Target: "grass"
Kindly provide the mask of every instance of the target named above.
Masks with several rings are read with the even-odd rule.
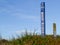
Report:
[[[35,34],[36,33],[30,34],[27,33],[27,31],[24,35],[18,36],[17,37],[19,38],[15,39],[14,36],[11,40],[1,39],[0,40],[0,45],[60,45],[60,36],[58,36],[55,38],[54,39],[53,35],[46,35],[44,38],[39,35]]]

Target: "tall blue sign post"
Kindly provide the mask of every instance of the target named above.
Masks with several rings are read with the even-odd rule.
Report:
[[[41,35],[44,36],[45,36],[45,2],[41,2]]]

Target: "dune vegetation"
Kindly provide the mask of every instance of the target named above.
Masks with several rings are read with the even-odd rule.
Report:
[[[41,35],[38,35],[34,33],[32,34],[28,34],[27,31],[24,35],[18,36],[17,37],[19,38],[12,38],[11,40],[1,39],[0,40],[0,45],[60,45],[60,36],[54,37],[52,36],[54,35],[46,35],[45,37],[41,37]]]

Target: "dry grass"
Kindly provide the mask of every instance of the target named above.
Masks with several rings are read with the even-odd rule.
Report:
[[[60,45],[60,36],[58,36],[55,38],[54,39],[53,35],[46,35],[44,38],[39,35],[35,34],[31,35],[33,34],[28,34],[27,31],[24,35],[23,37],[23,34],[20,38],[19,35],[17,39],[13,38],[14,39],[7,41],[9,40],[1,39],[0,41],[0,45]]]

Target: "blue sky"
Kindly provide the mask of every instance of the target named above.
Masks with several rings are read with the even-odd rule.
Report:
[[[4,39],[5,37],[6,39],[10,37],[11,39],[12,35],[15,36],[17,35],[15,34],[23,34],[26,29],[27,29],[28,32],[34,32],[34,28],[36,31],[36,33],[40,33],[41,35],[41,29],[40,25],[41,27],[40,21],[41,17],[40,16],[40,9],[41,11],[40,7],[40,3],[44,1],[45,3],[46,1],[46,34],[53,34],[53,31],[52,24],[55,22],[57,26],[57,34],[60,35],[60,29],[59,31],[60,27],[60,20],[59,22],[60,14],[59,16],[60,12],[60,1],[58,0],[0,0],[0,33]]]

